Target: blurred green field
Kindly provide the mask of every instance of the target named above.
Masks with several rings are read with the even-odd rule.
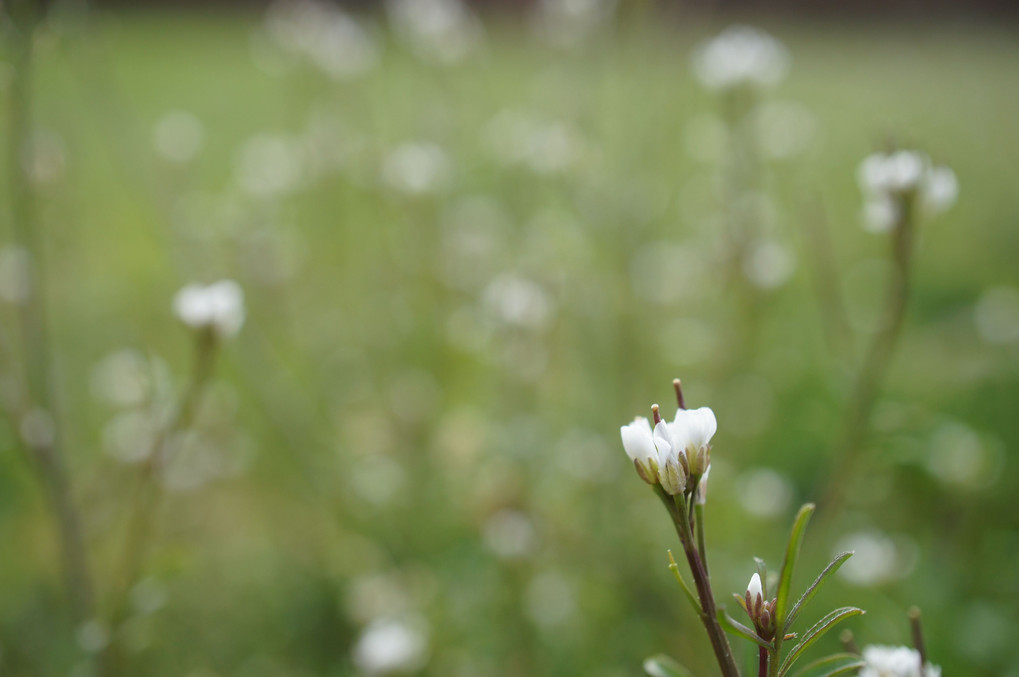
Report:
[[[671,397],[670,379],[682,377],[690,404],[712,406],[718,417],[708,521],[714,583],[720,591],[744,591],[756,554],[778,567],[790,518],[801,502],[819,499],[852,381],[852,368],[826,345],[806,229],[826,223],[859,347],[877,315],[889,239],[860,228],[859,161],[891,137],[956,170],[961,198],[951,211],[922,225],[908,316],[859,476],[847,479],[849,502],[807,535],[800,588],[850,534],[868,544],[885,574],[830,584],[803,623],[834,605],[856,604],[869,613],[849,622],[859,643],[907,644],[906,608],[923,607],[931,657],[950,675],[1019,677],[1019,517],[1016,512],[1019,381],[1019,317],[991,308],[1005,338],[988,334],[979,309],[988,289],[1019,286],[1019,49],[1011,26],[758,22],[790,49],[791,73],[766,98],[795,105],[795,116],[763,136],[804,148],[790,158],[766,158],[756,191],[738,206],[727,202],[711,140],[719,98],[699,87],[689,70],[692,49],[726,22],[630,20],[567,50],[542,44],[516,19],[486,21],[483,44],[462,62],[439,66],[422,61],[387,29],[384,16],[364,18],[379,50],[374,68],[340,82],[267,44],[261,16],[128,13],[56,16],[38,33],[34,117],[41,132],[38,189],[64,439],[102,611],[119,554],[138,467],[111,456],[111,422],[125,413],[102,398],[98,364],[123,348],[157,356],[178,385],[188,374],[191,340],[170,312],[172,295],[186,282],[234,278],[245,288],[248,322],[225,350],[201,416],[206,446],[174,467],[131,618],[116,632],[130,652],[131,675],[359,675],[351,652],[364,626],[378,617],[410,618],[427,631],[426,675],[637,675],[644,657],[666,651],[703,676],[716,671],[703,632],[666,568],[666,548],[678,548],[668,520],[622,454],[617,427]],[[0,440],[0,674],[91,674],[87,641],[68,615],[48,503],[15,444],[16,425],[6,422]],[[763,230],[792,266],[775,287],[741,296],[719,264],[720,215],[743,207],[760,213]],[[154,128],[175,109],[200,120],[203,140],[193,158],[172,162],[153,145]],[[414,160],[440,167],[420,192],[393,153],[407,143],[432,144]],[[0,174],[0,245],[11,239],[9,165]],[[520,149],[520,127],[550,134],[537,148]],[[14,305],[3,302],[0,325],[16,324]],[[755,653],[734,639],[741,663]],[[11,155],[6,123],[0,153]]]

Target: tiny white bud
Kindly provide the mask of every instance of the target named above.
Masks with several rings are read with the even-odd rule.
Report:
[[[754,573],[749,583],[747,590],[751,598],[751,602],[754,602],[758,597],[763,598],[763,591],[760,577],[758,573]]]

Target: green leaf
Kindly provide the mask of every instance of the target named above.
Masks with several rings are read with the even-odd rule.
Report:
[[[828,677],[857,669],[865,664],[858,655],[849,653],[838,653],[814,661],[801,669],[796,673],[795,677]]]
[[[651,677],[694,677],[693,673],[670,657],[663,654],[659,654],[649,658],[644,661],[643,666],[645,673]]]
[[[776,627],[785,628],[789,595],[794,567],[799,554],[800,547],[807,524],[815,508],[814,504],[805,504],[800,509],[795,519],[788,543],[780,575],[776,597],[777,599],[775,610],[776,620]]]
[[[758,573],[761,580],[763,599],[765,600],[769,600],[767,578],[767,569],[766,564],[762,558],[754,557]]]
[[[732,634],[740,636],[753,642],[769,650],[773,648],[771,644],[759,637],[755,631],[732,618],[723,607],[717,610],[717,617],[723,629]]]
[[[785,623],[784,631],[788,631],[798,614],[807,603],[809,603],[829,577],[835,573],[841,566],[846,561],[855,553],[852,552],[843,552],[838,555],[832,560],[804,593],[792,608]]]
[[[865,614],[864,610],[854,607],[842,607],[831,612],[819,621],[805,633],[802,639],[794,646],[781,665],[778,675],[782,677],[803,653],[808,648],[825,634],[829,630],[840,621],[852,616]]]
[[[672,554],[671,550],[667,550],[670,562],[669,567],[686,595],[687,598],[699,616],[703,616],[703,612],[699,602],[681,575],[679,568]]]

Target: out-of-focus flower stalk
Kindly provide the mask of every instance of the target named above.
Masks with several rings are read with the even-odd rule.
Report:
[[[913,196],[904,194],[896,197],[896,219],[891,235],[891,260],[894,272],[889,281],[879,326],[867,346],[859,368],[847,408],[840,440],[836,447],[832,471],[826,475],[827,485],[823,493],[826,514],[837,514],[847,493],[860,461],[862,447],[870,430],[870,419],[895,352],[905,317],[910,293],[916,222],[916,211]]]
[[[195,344],[190,382],[181,396],[177,407],[171,418],[152,442],[151,451],[140,470],[131,509],[118,572],[112,583],[112,598],[109,627],[112,632],[111,641],[100,657],[101,674],[109,676],[126,674],[122,657],[116,642],[116,630],[128,616],[130,609],[130,591],[141,576],[144,558],[153,539],[157,511],[163,495],[161,480],[169,444],[177,434],[191,425],[208,383],[214,371],[215,358],[220,337],[211,324],[194,332]]]
[[[24,381],[19,405],[9,410],[15,429],[21,429],[19,439],[49,496],[57,525],[67,594],[75,620],[81,622],[91,618],[94,608],[93,586],[88,564],[78,509],[74,504],[59,427],[54,390],[45,284],[44,247],[32,180],[26,168],[32,152],[32,111],[34,34],[43,10],[35,0],[14,0],[5,7],[13,29],[9,32],[13,68],[10,86],[8,118],[8,177],[10,187],[13,234],[17,243],[28,255],[30,263],[26,271],[30,296],[20,307],[21,359]],[[44,423],[45,430],[27,431],[30,415]]]

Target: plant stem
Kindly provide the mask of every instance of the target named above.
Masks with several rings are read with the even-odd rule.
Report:
[[[216,349],[216,337],[210,329],[197,333],[191,379],[174,414],[154,440],[148,458],[140,471],[121,561],[120,572],[115,582],[114,600],[111,606],[110,626],[113,631],[127,618],[130,590],[139,577],[143,560],[152,537],[154,519],[162,494],[161,480],[168,446],[176,434],[191,425],[205,386],[213,372]],[[121,674],[119,656],[112,642],[102,656],[101,666],[104,675]]]
[[[35,468],[48,494],[57,526],[68,598],[76,621],[81,622],[93,616],[94,597],[79,513],[74,503],[57,422],[47,316],[44,250],[37,215],[34,189],[24,162],[31,159],[33,61],[34,31],[40,18],[40,8],[34,0],[13,1],[8,9],[15,25],[11,35],[13,71],[9,100],[8,169],[11,191],[11,209],[14,239],[28,256],[27,285],[31,297],[20,306],[21,345],[25,372],[25,405],[23,411],[11,411],[15,426],[22,424],[25,414],[37,409],[53,421],[53,429],[48,440],[23,440],[27,453],[35,462]]]
[[[764,647],[759,647],[759,660],[758,673],[759,677],[767,677],[769,665],[769,657],[768,650]]]
[[[694,579],[702,611],[701,618],[706,630],[721,671],[724,677],[740,677],[728,640],[718,621],[716,605],[710,585],[710,579],[707,570],[696,549],[690,527],[686,498],[681,494],[671,498],[659,485],[655,485],[655,490],[667,508],[672,518]]]
[[[827,478],[827,487],[823,493],[824,497],[819,503],[828,515],[837,514],[857,469],[869,429],[870,419],[897,345],[905,317],[910,292],[912,255],[914,248],[914,235],[913,200],[911,196],[900,196],[898,203],[900,216],[893,230],[892,249],[893,276],[889,283],[881,324],[871,340],[858,373],[848,406],[841,441],[836,449],[835,462]]]
[[[706,571],[708,567],[707,556],[705,544],[704,515],[703,506],[699,504],[695,504],[694,508],[697,534],[698,549],[701,560]]]

